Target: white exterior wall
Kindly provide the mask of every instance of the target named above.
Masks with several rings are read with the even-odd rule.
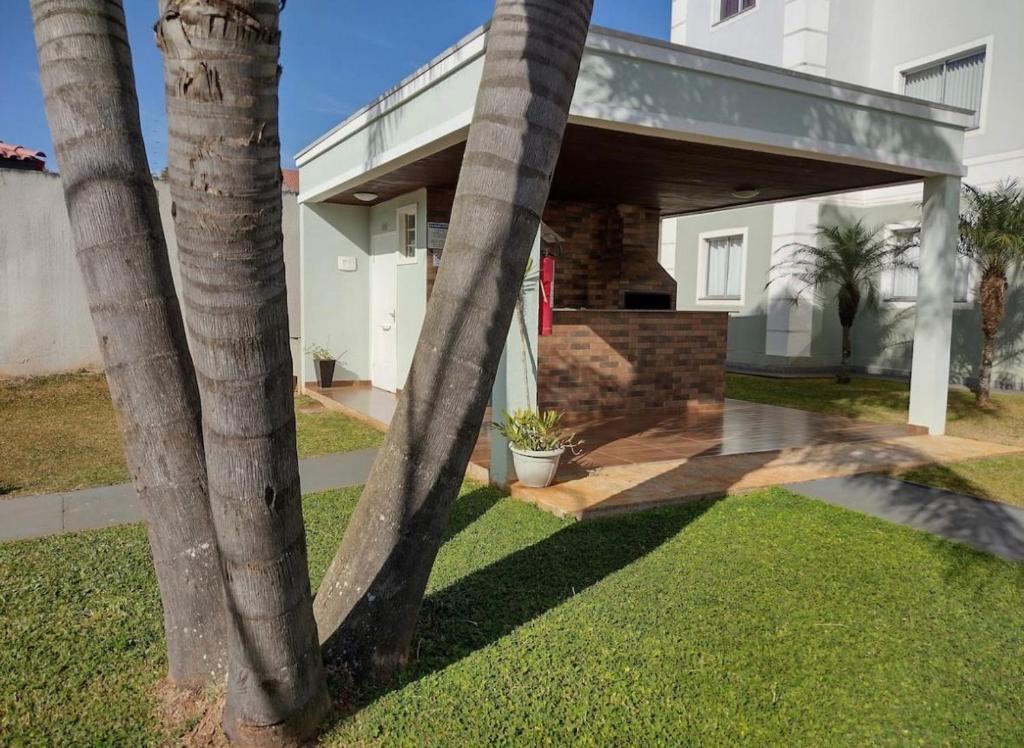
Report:
[[[783,44],[785,20],[785,0],[759,0],[755,8],[721,22],[717,22],[720,0],[673,0],[673,24],[671,42],[743,58],[766,64],[783,66]]]
[[[325,347],[338,359],[335,374],[336,380],[368,380],[370,376],[369,342],[370,324],[370,209],[365,207],[322,204],[302,204],[299,209],[302,252],[301,258],[302,308],[301,332],[302,364],[302,382],[316,381],[316,372],[312,359],[304,350],[314,345]],[[353,270],[339,270],[340,257],[353,258],[356,263]]]
[[[387,236],[395,239],[388,249],[397,252],[397,210],[409,206],[417,206],[417,246],[415,262],[398,261],[395,266],[396,304],[395,312],[397,387],[404,387],[426,310],[426,269],[429,258],[426,248],[426,190],[419,190],[370,207],[341,205],[326,203],[305,203],[300,206],[302,229],[302,293],[306,302],[302,311],[302,347],[323,346],[338,358],[335,381],[372,381],[372,250],[374,237]],[[308,353],[304,358],[303,381],[316,381],[316,370]],[[354,260],[354,268],[341,270],[339,262],[343,258]]]
[[[80,370],[102,370],[102,363],[86,300],[85,290],[74,254],[60,176],[53,173],[0,169],[0,354],[0,377],[36,376]],[[300,307],[298,258],[299,250],[297,195],[285,192],[283,196],[283,226],[290,334],[298,337]],[[180,281],[168,183],[155,180],[172,272],[180,294]],[[292,351],[296,374],[300,360],[298,342],[293,340]]]
[[[1024,3],[1019,0],[899,0],[758,0],[760,10],[739,15],[734,30],[723,33],[708,30],[709,0],[673,0],[673,41],[795,69],[881,90],[902,91],[901,69],[979,46],[987,47],[985,92],[980,128],[967,133],[964,144],[965,182],[987,188],[1006,178],[1024,178],[1024,100],[1020,81],[1024,68]],[[805,312],[783,311],[773,290],[750,302],[730,320],[730,362],[762,368],[825,367],[838,361],[838,325],[834,303],[816,306],[809,324]],[[861,218],[873,225],[920,221],[922,184],[913,184],[774,206],[770,242],[752,240],[747,252],[769,258],[787,240],[806,241],[816,222]],[[878,310],[864,310],[854,331],[854,364],[870,371],[893,373],[909,370],[916,308],[912,302],[883,302]],[[1010,328],[1024,321],[1024,289],[1014,280],[1001,348],[1008,353],[996,367],[996,378],[1005,386],[1024,386],[1024,348]],[[956,305],[953,322],[953,380],[970,380],[976,358],[978,314],[972,297],[968,303]],[[676,266],[680,308],[691,308],[694,298],[684,299],[682,269],[696,264],[695,230],[707,224],[704,216],[667,221],[664,237],[679,236],[674,259],[663,264]],[[729,224],[761,226],[761,207],[729,212]],[[747,267],[762,268],[771,260],[751,258]],[[753,42],[745,51],[736,40],[741,33]],[[776,14],[782,12],[784,31],[779,32]]]

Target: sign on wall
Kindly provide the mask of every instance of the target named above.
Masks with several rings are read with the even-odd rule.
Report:
[[[443,222],[428,222],[427,227],[427,248],[430,250],[443,250],[449,227],[449,223]]]
[[[433,267],[438,268],[440,264],[443,250],[449,227],[449,223],[443,222],[428,222],[427,227],[427,246]]]

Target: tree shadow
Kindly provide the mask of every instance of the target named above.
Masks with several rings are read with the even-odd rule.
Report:
[[[446,543],[461,533],[484,515],[500,501],[502,497],[497,491],[481,488],[469,492],[459,497],[452,506],[448,524],[442,539],[442,544]]]
[[[939,488],[883,474],[870,474],[842,477],[819,483],[821,496],[832,503],[928,533],[939,546],[951,541],[967,546],[976,551],[963,554],[951,568],[949,578],[962,577],[993,555],[1013,561],[1024,561],[1024,509],[983,498],[985,490],[941,464],[925,465],[930,483],[939,483],[952,489]],[[797,483],[787,486],[798,493],[802,490]],[[971,584],[980,584],[980,580],[972,580]]]
[[[544,539],[473,572],[424,599],[414,637],[411,663],[392,683],[355,690],[340,676],[331,677],[331,692],[346,699],[335,712],[325,731],[392,691],[397,690],[468,657],[565,602],[619,570],[650,554],[707,511],[713,502],[705,501],[674,507],[571,524]],[[466,506],[453,510],[452,519],[455,526],[461,513],[471,516],[488,502],[478,495]],[[494,491],[475,492],[496,495]]]

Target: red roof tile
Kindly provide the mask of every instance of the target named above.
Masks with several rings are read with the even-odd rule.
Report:
[[[298,193],[299,191],[299,173],[297,169],[282,169],[282,179],[283,187],[286,191]]]
[[[33,168],[41,170],[45,165],[44,161],[46,154],[41,151],[33,150],[20,146],[10,144],[0,141],[0,160],[4,160],[28,162]]]

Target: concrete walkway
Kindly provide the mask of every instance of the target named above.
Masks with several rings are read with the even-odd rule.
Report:
[[[93,529],[141,521],[142,517],[136,501],[135,491],[130,483],[52,494],[23,496],[0,500],[0,542],[45,536],[67,531]],[[334,454],[300,460],[300,479],[303,493],[307,494],[365,483],[378,450],[372,448],[353,452]]]
[[[786,484],[786,488],[833,504],[878,517],[968,545],[991,554],[1015,561],[1024,561],[1024,509],[957,493],[901,481],[875,474],[861,474]]]

